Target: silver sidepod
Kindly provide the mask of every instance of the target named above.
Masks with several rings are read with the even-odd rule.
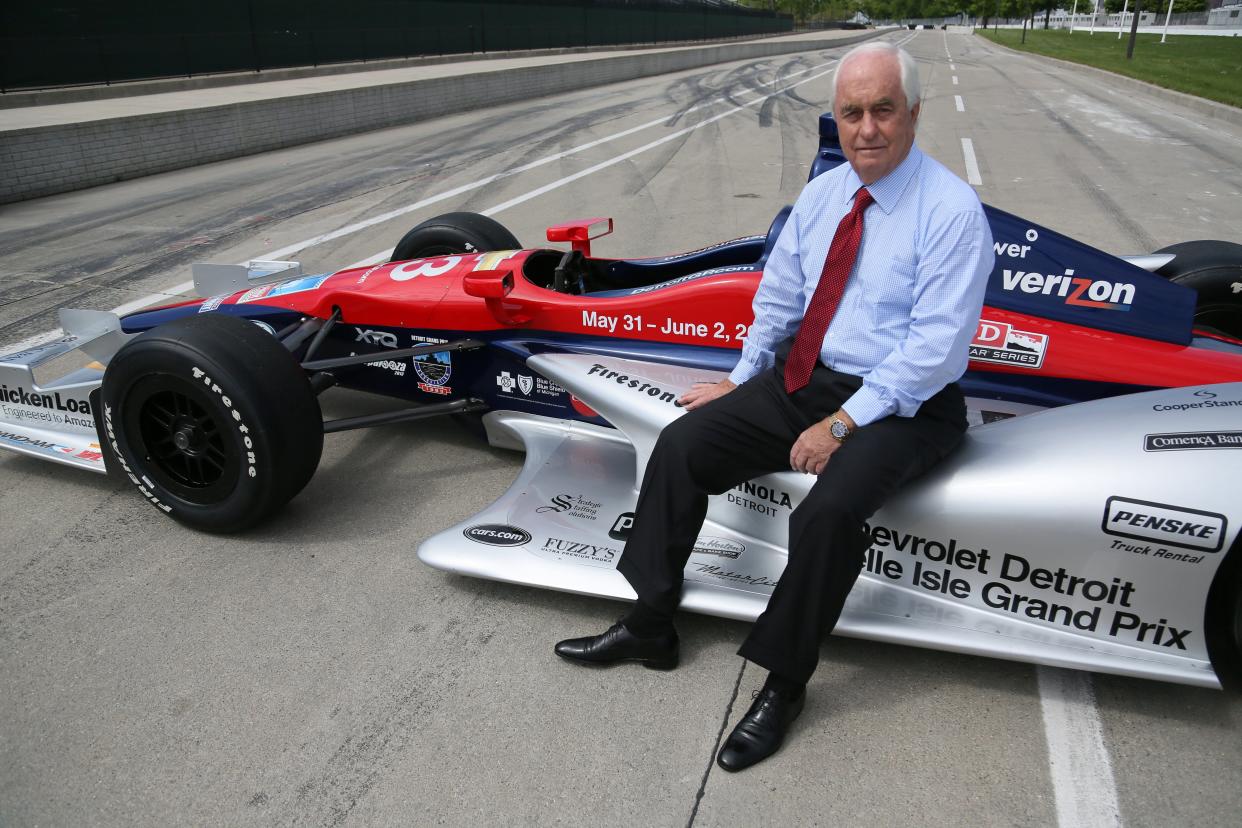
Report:
[[[873,540],[836,634],[1206,686],[1220,686],[1208,660],[1203,627],[1207,592],[1238,532],[1242,507],[1233,485],[1242,467],[1242,383],[1147,392],[1043,411],[972,428],[959,452],[896,496],[867,523]],[[418,555],[432,566],[488,578],[616,598],[632,598],[634,593],[615,570],[643,468],[661,428],[683,412],[673,401],[694,382],[719,378],[710,372],[596,356],[543,355],[531,358],[528,366],[576,395],[618,427],[614,430],[509,412],[493,412],[486,419],[494,443],[527,448],[526,464],[514,486],[486,511],[422,544]],[[788,518],[814,481],[810,476],[787,472],[761,477],[712,498],[707,520],[686,569],[685,609],[750,620],[761,612],[784,565]]]

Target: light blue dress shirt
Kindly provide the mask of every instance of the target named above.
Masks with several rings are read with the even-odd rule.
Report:
[[[975,191],[945,167],[914,147],[896,169],[867,188],[876,201],[864,212],[864,233],[857,261],[821,349],[820,362],[838,371],[864,378],[863,386],[841,406],[860,427],[890,415],[912,417],[922,403],[964,373],[994,258],[990,229]],[[844,164],[810,181],[800,195],[767,262],[753,304],[755,320],[743,344],[741,358],[729,378],[739,385],[774,364],[774,346],[796,333],[818,283],[827,252],[839,222],[852,207],[854,195],[863,184],[849,164]]]

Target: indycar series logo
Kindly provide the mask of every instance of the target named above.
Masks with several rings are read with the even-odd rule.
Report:
[[[1049,339],[1048,335],[1017,330],[1011,324],[982,319],[978,325],[975,336],[969,347],[969,358],[976,361],[1027,367],[1037,369],[1042,366]]]

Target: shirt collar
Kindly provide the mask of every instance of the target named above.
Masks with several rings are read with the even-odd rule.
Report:
[[[913,144],[906,157],[892,172],[870,185],[866,185],[874,201],[885,214],[891,214],[922,162],[923,153]],[[847,177],[844,198],[851,204],[855,194],[860,187],[865,186],[851,166]]]

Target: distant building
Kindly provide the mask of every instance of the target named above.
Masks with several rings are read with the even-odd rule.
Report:
[[[1227,5],[1223,5],[1208,11],[1208,26],[1237,27],[1242,28],[1242,2],[1231,2]]]

